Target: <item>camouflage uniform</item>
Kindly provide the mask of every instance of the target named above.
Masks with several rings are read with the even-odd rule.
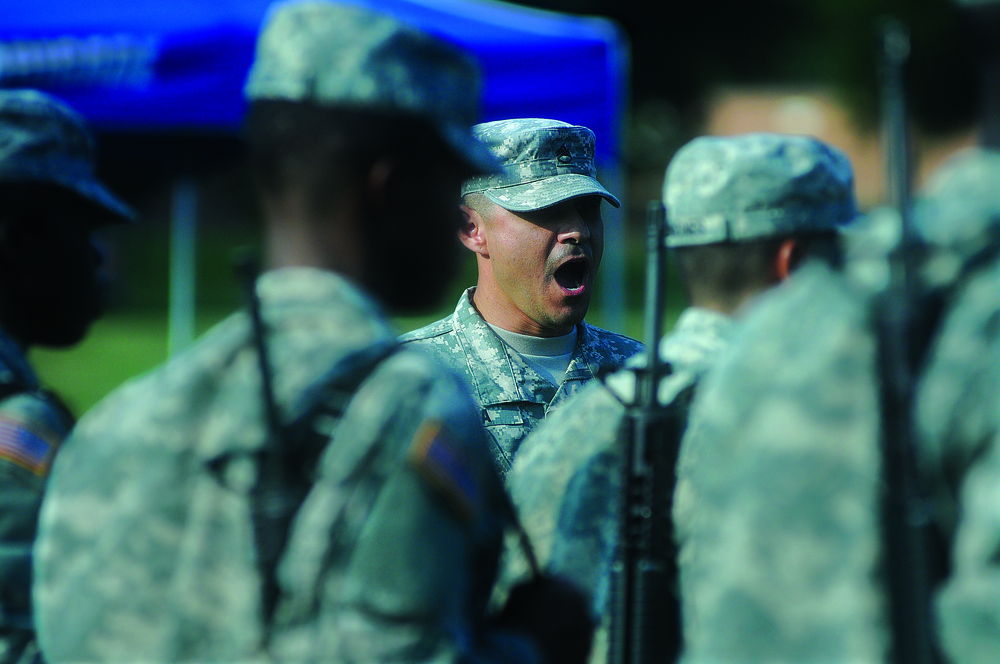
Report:
[[[40,521],[35,592],[40,644],[50,661],[501,661],[532,662],[540,659],[534,642],[487,625],[486,606],[509,513],[473,405],[460,378],[422,354],[399,349],[362,374],[341,417],[309,419],[323,446],[308,476],[279,486],[286,498],[304,490],[283,540],[275,576],[280,593],[272,618],[265,611],[256,489],[270,432],[265,414],[260,361],[249,315],[237,312],[167,364],[118,388],[83,418],[55,464]],[[267,17],[246,89],[250,98],[351,104],[426,115],[447,134],[456,154],[473,162],[490,154],[468,134],[467,97],[476,84],[475,72],[458,52],[379,13],[329,2],[284,2]],[[290,267],[269,271],[256,280],[279,421],[288,422],[301,413],[303,394],[355,351],[395,342],[395,334],[375,302],[338,274],[310,267]],[[278,464],[291,460],[297,441],[282,437]]]
[[[494,463],[503,475],[508,471],[523,438],[552,411],[603,369],[618,367],[641,349],[641,344],[627,337],[601,329],[584,322],[577,326],[577,340],[570,363],[558,386],[544,378],[494,332],[476,310],[471,299],[475,289],[470,289],[463,294],[453,315],[402,336],[402,342],[415,344],[432,352],[465,377],[480,408],[481,419],[490,435]]]
[[[876,620],[880,607],[864,577],[851,579],[859,584],[853,593],[842,592],[845,577],[873,562],[877,548],[871,540],[853,540],[850,548],[832,546],[853,529],[876,531],[877,509],[878,450],[861,442],[878,434],[877,390],[870,380],[875,350],[873,337],[865,331],[865,303],[824,265],[805,266],[784,285],[763,298],[748,315],[733,345],[753,353],[726,353],[701,384],[682,443],[688,462],[680,468],[674,508],[678,542],[686,660],[698,662],[817,661],[867,662],[879,644]],[[806,472],[815,458],[796,441],[810,435],[827,443],[829,458],[822,475]],[[768,497],[731,504],[728,499],[762,477],[768,477]],[[830,500],[848,482],[861,490]],[[764,616],[773,616],[776,624],[810,625],[813,629],[776,627]],[[795,537],[797,546],[771,533],[776,529]],[[815,513],[821,524],[814,526],[802,515]],[[743,580],[746,569],[759,569],[760,573]],[[788,330],[801,331],[790,344]],[[839,640],[843,648],[831,649],[832,640]],[[744,395],[740,400],[726,398],[731,394]],[[813,577],[824,582],[806,585]]]
[[[24,347],[7,332],[0,330],[0,516],[0,662],[29,661],[37,656],[31,598],[32,552],[41,501],[53,458],[75,422],[71,413],[56,396],[42,387],[27,358]],[[9,90],[0,92],[0,183],[55,185],[71,191],[109,211],[109,220],[125,220],[134,214],[96,179],[93,140],[79,115],[56,99],[34,90]]]
[[[607,385],[591,384],[526,438],[507,480],[509,491],[547,569],[567,576],[593,592],[595,614],[607,614],[610,573],[617,543],[621,464],[618,437],[627,404],[634,401],[635,374],[625,370],[608,378]],[[727,241],[725,228],[742,239],[787,235],[799,229],[823,229],[842,224],[854,216],[851,169],[844,159],[816,141],[767,135],[753,135],[734,138],[696,140],[681,150],[670,165],[663,185],[672,247]],[[659,352],[670,371],[658,387],[658,400],[665,406],[685,403],[694,387],[728,345],[737,324],[730,316],[694,306],[681,313],[673,331],[661,340]],[[694,451],[680,448],[677,472],[680,477],[701,461]],[[506,583],[523,571],[523,563],[512,552],[503,574]],[[645,357],[638,356],[629,361],[630,368],[643,366]],[[722,222],[722,234],[710,223],[698,223],[698,219]],[[678,495],[681,510],[691,505]]]
[[[620,485],[617,437],[626,404],[634,398],[634,374],[625,370],[608,378],[606,385],[598,381],[584,386],[570,402],[574,407],[556,411],[526,438],[507,478],[508,489],[539,556],[550,571],[569,577],[593,592],[595,614],[602,614],[607,604],[610,567],[618,535],[616,511]],[[681,314],[673,331],[661,340],[660,357],[671,366],[672,374],[661,381],[658,396],[667,405],[701,375],[727,343],[734,322],[728,316],[705,309],[689,308]],[[516,557],[504,574],[510,581],[526,571]],[[636,356],[626,364],[631,367],[643,364],[644,357]]]
[[[262,415],[259,370],[248,317],[239,312],[210,331],[195,347],[158,370],[119,389],[81,420],[52,476],[52,491],[44,506],[36,588],[41,644],[51,661],[82,660],[171,661],[175,660],[236,661],[264,658],[259,582],[247,495],[254,478],[253,456],[268,436]],[[471,632],[466,611],[483,603],[495,570],[479,561],[495,559],[505,521],[500,494],[472,406],[460,380],[418,353],[401,352],[382,362],[356,393],[320,463],[314,485],[295,519],[278,569],[283,595],[274,627],[273,655],[295,661],[408,661],[433,656],[452,662],[474,654],[488,661],[519,652],[530,661],[533,655],[515,638],[463,644],[450,631]],[[299,394],[350,352],[395,335],[374,305],[338,275],[306,268],[288,268],[264,274],[257,283],[275,374],[275,391],[280,410],[287,414]],[[437,465],[420,450],[427,444],[456,461],[453,469]],[[82,611],[69,598],[84,598],[94,610]]]
[[[699,463],[689,472],[687,492],[698,507],[686,524],[681,562],[687,662],[828,661],[885,662],[889,640],[882,557],[880,424],[876,340],[869,317],[883,261],[876,258],[840,274],[815,266],[802,271],[750,313],[739,337],[705,381],[694,405],[684,445],[697,453]],[[952,570],[936,603],[940,642],[950,662],[993,662],[1000,654],[996,592],[996,453],[1000,358],[995,320],[1000,316],[1000,265],[995,238],[1000,186],[1000,156],[974,150],[944,166],[926,190],[915,217],[917,229],[930,250],[920,266],[920,282],[927,291],[945,294],[947,306],[919,378],[914,411],[923,471],[931,484],[935,521],[951,549]]]
[[[453,315],[402,336],[401,342],[426,348],[466,377],[481,411],[482,420],[491,437],[494,459],[500,473],[506,475],[522,439],[556,407],[601,371],[620,367],[643,346],[632,339],[582,322],[576,326],[578,336],[568,368],[556,386],[544,377],[493,331],[473,304],[474,287],[463,293]],[[481,194],[501,207],[518,213],[542,209],[575,197],[597,195],[619,208],[620,202],[595,179],[595,135],[587,128],[547,119],[522,118],[476,124],[473,133],[491,149],[501,163],[501,172],[474,176],[463,184],[462,195]]]
[[[9,336],[0,332],[0,436],[0,542],[0,622],[0,662],[14,662],[20,658],[31,659],[35,638],[31,599],[32,548],[36,533],[38,514],[49,468],[59,446],[74,424],[74,418],[55,397],[41,389],[37,378],[20,348]]]

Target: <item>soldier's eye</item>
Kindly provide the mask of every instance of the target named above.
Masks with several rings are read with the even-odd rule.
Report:
[[[600,216],[601,208],[600,198],[592,197],[582,199],[578,199],[576,204],[577,210],[583,219],[590,221],[594,220]]]

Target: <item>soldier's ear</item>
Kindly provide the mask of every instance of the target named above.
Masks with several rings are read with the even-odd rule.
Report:
[[[479,212],[463,203],[460,207],[463,218],[458,232],[460,241],[466,247],[484,258],[489,258],[489,252],[487,236],[483,218]]]
[[[784,281],[792,273],[802,260],[803,254],[801,243],[794,239],[786,239],[781,243],[775,256],[774,271],[775,276],[778,282]]]

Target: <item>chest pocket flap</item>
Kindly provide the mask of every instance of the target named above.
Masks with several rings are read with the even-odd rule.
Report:
[[[502,425],[521,425],[525,423],[525,418],[521,408],[522,404],[516,403],[502,403],[504,404],[487,405],[483,407],[483,424],[488,427]]]

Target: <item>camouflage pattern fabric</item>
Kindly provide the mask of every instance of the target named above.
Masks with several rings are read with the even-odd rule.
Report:
[[[8,335],[0,331],[0,458],[0,662],[30,661],[37,653],[31,597],[32,551],[43,493],[53,457],[74,423],[72,416],[60,403],[40,389],[37,378],[20,348]]]
[[[621,487],[618,431],[626,410],[623,404],[634,400],[634,373],[622,370],[607,379],[606,385],[595,381],[584,387],[526,437],[507,477],[508,490],[545,570],[572,579],[592,594],[594,615],[607,618],[610,573],[618,537],[618,512]],[[673,330],[662,338],[659,350],[662,359],[671,365],[672,373],[660,381],[658,400],[666,406],[704,373],[727,344],[734,322],[726,315],[693,306],[682,313]],[[503,588],[511,585],[527,572],[526,562],[516,549],[507,550],[501,578]],[[601,661],[606,635],[606,623],[598,635],[592,661]],[[644,365],[644,356],[638,354],[626,364],[631,367]]]
[[[805,266],[785,284],[765,295],[746,316],[732,344],[701,383],[690,414],[675,499],[686,662],[880,662],[885,647],[880,600],[872,573],[878,554],[878,492],[879,474],[877,390],[871,379],[875,358],[875,340],[867,328],[865,300],[841,277],[820,264]]]
[[[319,461],[313,486],[294,519],[278,569],[281,592],[268,653],[262,650],[261,594],[248,494],[256,476],[255,454],[265,443],[261,382],[248,316],[239,312],[215,327],[189,350],[154,371],[116,390],[83,418],[55,464],[40,523],[35,591],[40,643],[49,661],[341,661],[537,661],[533,647],[521,638],[487,630],[484,612],[507,517],[476,413],[460,379],[419,353],[400,351],[380,363],[358,389]],[[277,405],[284,416],[298,395],[346,354],[396,336],[374,304],[339,275],[309,268],[288,268],[264,274],[257,283],[268,339]]]
[[[801,661],[884,662],[888,636],[879,568],[879,417],[876,408],[873,337],[865,318],[865,302],[834,274],[807,274],[752,315],[732,357],[724,357],[697,397],[684,447],[698,457],[685,492],[698,497],[699,507],[682,537],[682,593],[685,600],[686,662]],[[952,572],[938,599],[939,636],[951,663],[984,662],[1000,657],[997,551],[1000,529],[997,506],[1000,361],[996,322],[1000,314],[1000,262],[971,277],[949,309],[919,384],[915,410],[922,456],[933,493],[934,518],[952,544]],[[822,302],[826,315],[810,314],[808,302]],[[789,329],[790,315],[798,322]]]
[[[954,664],[996,661],[1000,658],[1000,603],[996,602],[1000,588],[1000,509],[996,494],[1000,483],[1000,327],[1000,260],[969,278],[943,324],[917,394],[917,424],[928,475],[933,479],[935,518],[952,543],[951,572],[939,596],[937,604],[941,643]]]
[[[619,200],[597,181],[595,161],[596,137],[591,129],[555,120],[536,118],[518,118],[477,124],[472,129],[472,134],[488,148],[501,164],[500,173],[474,176],[463,183],[462,195],[481,192],[494,203],[505,209],[520,212],[542,209],[572,198],[590,195],[601,196],[616,208],[621,205]]]
[[[477,119],[481,85],[478,67],[465,52],[383,13],[366,8],[321,0],[303,0],[290,2],[276,2],[266,16],[257,41],[254,61],[243,89],[248,100],[275,99],[355,107],[425,118],[436,127],[441,138],[477,172],[494,172],[497,164],[489,150],[470,135],[469,128]]]
[[[93,138],[87,130],[82,116],[61,101],[45,93],[26,89],[22,90],[0,90],[0,182],[54,184],[73,191],[89,201],[108,210],[116,221],[133,220],[135,213],[99,181],[96,175],[96,151]]]
[[[750,240],[783,235],[834,230],[857,216],[853,170],[847,157],[837,149],[812,137],[762,133],[752,133],[737,136],[699,137],[684,145],[671,160],[666,172],[662,198],[668,210],[668,245],[674,247]]]
[[[465,378],[480,409],[482,421],[490,435],[495,465],[502,476],[506,475],[522,440],[531,430],[602,369],[616,368],[642,349],[641,344],[627,337],[595,327],[584,322],[577,326],[578,338],[569,365],[558,387],[548,381],[497,336],[476,310],[472,302],[473,288],[463,293],[453,315],[401,336],[402,343],[416,345],[432,353]]]
[[[883,576],[880,519],[880,414],[878,410],[878,368],[870,316],[872,281],[865,279],[863,291],[848,277],[813,267],[793,277],[752,312],[732,346],[704,382],[694,404],[684,447],[698,456],[686,492],[697,499],[695,517],[686,523],[680,560],[687,651],[683,662],[825,661],[883,662],[890,639]],[[937,598],[938,640],[949,663],[984,662],[1000,659],[997,559],[1000,517],[997,506],[1000,378],[1000,263],[995,231],[1000,203],[993,181],[1000,173],[999,155],[973,152],[961,155],[932,180],[918,210],[918,232],[930,248],[917,273],[924,288],[946,294],[946,308],[917,380],[914,415],[922,470],[931,490],[934,521],[950,548],[951,570]]]

